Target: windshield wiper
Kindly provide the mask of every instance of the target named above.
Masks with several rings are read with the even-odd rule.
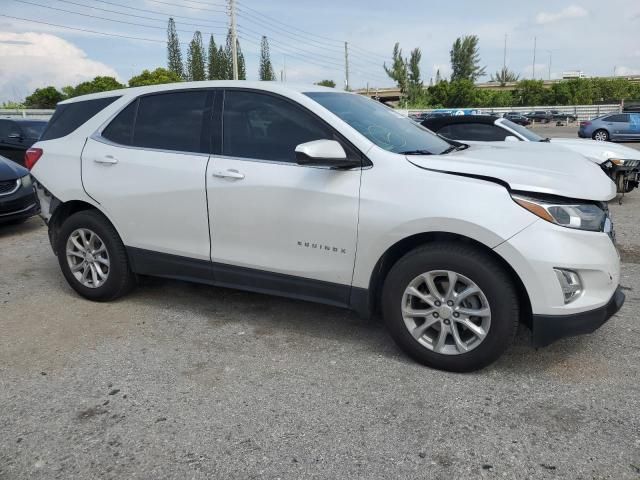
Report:
[[[406,155],[432,155],[432,152],[425,150],[416,149],[416,150],[401,151],[399,154]]]
[[[453,145],[440,153],[442,154],[446,154],[450,153],[454,151],[460,151],[469,148],[468,144],[461,143],[463,144]]]

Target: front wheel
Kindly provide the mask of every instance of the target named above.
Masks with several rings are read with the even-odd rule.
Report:
[[[459,244],[434,243],[426,245],[408,253],[393,266],[386,279],[383,290],[382,307],[386,325],[397,344],[414,359],[428,366],[449,371],[462,372],[478,370],[495,361],[510,345],[516,333],[519,319],[519,307],[517,294],[512,280],[499,263],[489,255],[476,247]]]
[[[127,293],[135,285],[135,278],[130,268],[125,248],[116,230],[104,216],[97,211],[89,210],[76,213],[65,220],[58,235],[57,251],[59,263],[64,276],[71,287],[83,297],[96,301],[107,301],[115,299]]]
[[[600,130],[595,131],[592,137],[594,139],[592,140],[601,141],[608,141],[609,139],[609,134],[606,130],[602,129],[598,129]]]

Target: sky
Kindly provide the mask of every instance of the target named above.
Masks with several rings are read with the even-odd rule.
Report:
[[[261,36],[266,35],[270,42],[272,62],[277,75],[286,71],[286,81],[311,83],[330,78],[343,88],[345,80],[345,41],[348,45],[351,88],[392,86],[381,65],[389,62],[395,41],[399,42],[405,56],[416,46],[422,50],[421,72],[427,85],[440,69],[443,79],[450,74],[449,51],[456,37],[473,34],[478,36],[481,62],[489,74],[503,68],[505,36],[507,43],[506,65],[523,78],[532,78],[534,42],[536,37],[535,78],[560,78],[563,71],[582,70],[587,76],[640,75],[640,0],[579,1],[541,0],[522,2],[451,0],[445,2],[434,0],[236,0],[240,43],[246,59],[248,80],[258,79],[259,44]],[[36,88],[52,85],[59,88],[101,75],[115,76],[123,83],[143,70],[166,65],[166,25],[169,17],[174,16],[184,51],[195,30],[202,31],[206,43],[212,33],[217,44],[224,43],[228,23],[227,0],[0,0],[0,102],[22,100]]]

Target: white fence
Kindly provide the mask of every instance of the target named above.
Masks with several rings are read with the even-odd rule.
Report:
[[[55,110],[43,109],[0,109],[0,118],[20,118],[37,119],[41,119],[48,120],[53,114]]]
[[[605,105],[585,105],[563,106],[540,106],[518,107],[480,108],[439,109],[401,110],[405,115],[416,113],[436,111],[450,111],[454,114],[463,114],[471,110],[476,111],[480,114],[493,114],[501,116],[505,113],[512,112],[527,113],[533,111],[539,111],[556,110],[564,114],[576,115],[578,121],[588,120],[603,114],[622,112],[622,104],[607,104]]]

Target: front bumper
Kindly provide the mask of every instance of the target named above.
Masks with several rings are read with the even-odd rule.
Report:
[[[0,224],[28,218],[39,213],[40,209],[38,201],[32,186],[27,188],[23,187],[19,188],[16,192],[10,195],[0,196]]]
[[[607,304],[596,309],[580,313],[567,315],[533,315],[531,328],[533,336],[533,343],[534,347],[543,347],[548,345],[559,339],[566,337],[592,333],[609,320],[622,306],[625,300],[625,296],[619,286]]]

